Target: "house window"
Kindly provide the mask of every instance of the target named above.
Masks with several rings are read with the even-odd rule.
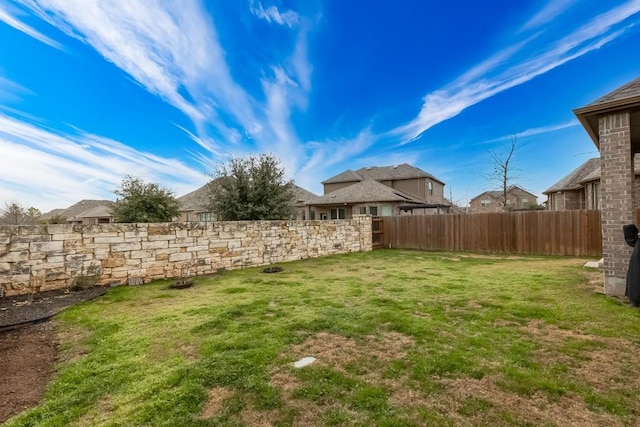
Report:
[[[391,216],[392,214],[392,208],[389,206],[382,206],[381,209],[381,216]]]
[[[359,214],[364,215],[366,215],[366,206],[363,206],[359,207]]]
[[[433,184],[430,180],[428,183],[428,191],[429,195],[433,195]]]
[[[523,206],[525,206],[529,203],[529,199],[527,198],[523,198],[522,201]]]
[[[198,216],[198,221],[201,222],[210,222],[215,221],[215,214],[211,212],[206,212],[204,213],[199,213]]]
[[[311,209],[313,210],[310,210],[310,220],[314,220],[316,219],[316,215],[315,210]]]
[[[378,210],[377,206],[370,206],[369,209],[369,214],[372,216],[378,216]]]
[[[331,219],[345,219],[345,209],[343,208],[338,208],[336,209],[331,209],[330,214]]]
[[[491,203],[489,199],[485,199],[481,200],[481,206],[484,207],[488,207],[490,204]]]

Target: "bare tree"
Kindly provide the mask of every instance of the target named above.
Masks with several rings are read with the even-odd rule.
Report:
[[[0,223],[8,225],[18,225],[24,223],[26,214],[23,208],[19,204],[14,202],[12,203],[6,202],[4,209],[0,210]]]
[[[508,200],[508,192],[510,185],[515,178],[513,174],[515,170],[513,166],[513,158],[516,151],[519,147],[517,137],[514,133],[510,139],[510,143],[506,145],[506,151],[501,153],[497,153],[493,151],[489,151],[491,161],[492,171],[483,175],[490,181],[499,183],[502,195],[501,198],[502,207],[503,211],[508,210],[507,202]]]

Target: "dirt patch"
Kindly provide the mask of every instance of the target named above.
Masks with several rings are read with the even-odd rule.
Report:
[[[0,423],[21,412],[26,409],[38,404],[50,379],[56,359],[57,347],[55,330],[53,324],[45,322],[7,331],[0,332],[0,395],[3,399],[0,409]]]
[[[65,290],[44,292],[34,295],[30,303],[28,295],[0,298],[0,396],[4,397],[0,409],[0,423],[30,407],[38,404],[50,379],[57,357],[59,340],[53,323],[42,321],[60,312],[66,307],[103,295],[107,289],[103,287],[95,287],[75,292]],[[83,330],[61,332],[61,339],[81,342],[86,336]],[[84,355],[81,348],[73,354],[64,353],[64,361],[72,361]]]

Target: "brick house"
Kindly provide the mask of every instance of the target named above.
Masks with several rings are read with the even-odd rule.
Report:
[[[471,199],[469,203],[471,213],[503,212],[503,191],[486,191]],[[537,196],[527,191],[516,185],[512,185],[507,188],[507,199],[506,204],[507,210],[525,210],[537,207]]]
[[[588,160],[542,193],[547,195],[547,210],[557,210],[600,209],[601,203],[600,186],[601,188],[600,177],[601,170],[600,166],[601,158],[594,158]],[[640,201],[640,160],[636,155],[635,164],[635,186],[636,200]]]
[[[377,167],[365,167],[355,171],[347,170],[322,182],[324,189],[324,195],[307,202],[308,219],[349,219],[355,215],[364,214],[375,216],[386,216],[406,214],[433,214],[447,211],[450,207],[444,197],[444,183],[427,172],[405,163],[400,165]]]
[[[593,158],[586,161],[543,192],[547,197],[547,210],[561,211],[565,210],[588,209],[599,209],[599,180],[600,158]]]
[[[634,161],[635,154],[640,152],[640,77],[583,107],[573,111],[600,152],[600,206],[602,213],[602,227],[605,292],[611,295],[624,295],[626,274],[632,249],[626,245],[622,232],[623,225],[635,223],[638,205]]]

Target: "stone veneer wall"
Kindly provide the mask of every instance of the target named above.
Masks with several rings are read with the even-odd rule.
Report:
[[[90,278],[100,285],[120,284],[181,276],[189,266],[189,275],[205,275],[215,273],[219,268],[233,269],[349,252],[372,250],[371,217],[360,216],[351,220],[325,221],[275,221],[192,223],[132,224],[0,226],[0,287],[9,295],[23,294],[37,290],[43,291],[70,287],[80,278]]]

